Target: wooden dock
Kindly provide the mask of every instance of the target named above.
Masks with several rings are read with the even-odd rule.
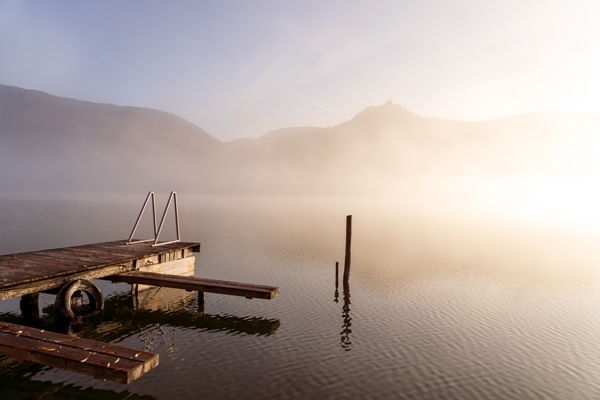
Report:
[[[154,247],[149,243],[139,243],[132,245],[126,245],[124,240],[117,241],[54,249],[4,255],[0,255],[0,300],[58,288],[71,281],[78,279],[96,279],[160,263],[182,259],[191,256],[193,252],[200,252],[200,243],[180,242]]]
[[[89,308],[96,312],[102,311],[104,304],[101,291],[91,280],[100,279],[131,283],[133,292],[157,286],[162,286],[198,292],[198,302],[203,305],[205,292],[264,299],[271,299],[279,293],[278,287],[198,278],[194,276],[194,253],[200,251],[200,243],[174,241],[153,246],[149,241],[127,244],[125,240],[62,248],[4,255],[0,255],[0,300],[21,296],[21,309],[24,316],[38,316],[37,295],[41,292],[57,294],[55,304],[58,315],[64,318],[84,317],[91,315]],[[124,347],[65,335],[0,321],[0,354],[48,365],[118,382],[129,383],[158,364],[158,355]],[[88,294],[90,306],[87,310],[83,310],[83,296],[81,292]]]
[[[105,379],[121,383],[129,383],[158,365],[158,355],[145,351],[132,349],[125,347],[56,333],[25,326],[0,322],[0,353],[5,355],[84,374],[100,379]]]

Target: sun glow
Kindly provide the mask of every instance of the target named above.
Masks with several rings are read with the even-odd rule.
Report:
[[[526,216],[548,220],[566,220],[600,228],[600,128],[595,117],[575,125],[569,121],[558,121],[558,125],[564,123],[554,141],[553,165],[546,170],[542,169],[536,172],[524,172],[486,183],[478,192],[482,200],[501,208]]]
[[[520,176],[487,184],[479,193],[479,199],[500,212],[505,212],[527,218],[540,219],[549,221],[568,222],[600,228],[600,187],[595,177],[590,174],[576,176],[562,176],[540,175]]]
[[[600,195],[600,191],[596,185],[592,185],[588,179],[581,179],[577,181],[546,181],[530,183],[528,182],[516,182],[516,192],[510,193],[507,197],[508,203],[518,204],[519,198],[518,194],[523,194],[521,201],[523,207],[531,212],[548,217],[559,216],[571,217],[581,221],[588,220],[598,221],[600,217],[598,202]]]

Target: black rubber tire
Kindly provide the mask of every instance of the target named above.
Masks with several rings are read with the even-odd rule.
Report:
[[[101,290],[93,282],[86,280],[74,280],[64,285],[59,291],[55,300],[55,307],[59,316],[66,318],[74,318],[77,316],[84,317],[88,317],[97,313],[103,310],[104,306],[103,296]],[[71,304],[71,299],[74,293],[79,290],[87,293],[89,301],[89,312],[83,315],[76,315],[72,309]]]

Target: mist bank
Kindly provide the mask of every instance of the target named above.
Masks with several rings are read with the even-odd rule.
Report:
[[[331,128],[297,127],[270,132],[257,139],[244,139],[224,144],[200,128],[174,115],[157,110],[86,102],[54,96],[41,92],[0,85],[0,193],[84,192],[95,193],[131,193],[176,190],[183,193],[312,196],[397,196],[408,197],[431,196],[461,196],[488,189],[492,182],[504,182],[515,179],[584,180],[599,167],[596,149],[600,148],[600,115],[557,111],[531,114],[477,122],[452,121],[423,117],[391,103],[366,109],[347,122]]]

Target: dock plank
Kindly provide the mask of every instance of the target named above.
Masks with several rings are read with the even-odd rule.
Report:
[[[129,348],[117,345],[69,336],[25,326],[0,322],[0,353],[8,356],[88,375],[101,379],[105,379],[122,383],[129,383],[138,378],[158,365],[158,355],[153,353]]]
[[[79,279],[94,279],[120,272],[133,269],[136,261],[165,254],[172,254],[179,251],[188,252],[196,252],[200,250],[200,244],[192,242],[181,242],[171,243],[163,246],[153,247],[151,243],[141,243],[130,245],[126,245],[124,240],[115,241],[22,253],[0,255],[0,300],[35,292],[31,289],[36,283],[43,290],[51,289],[70,280]]]
[[[67,268],[71,265],[76,261],[71,258],[66,258],[63,256],[53,256],[50,254],[24,254],[20,259],[21,263],[28,267],[36,267],[49,269],[58,268]]]
[[[124,268],[119,265],[112,265],[89,271],[80,271],[61,275],[50,278],[34,280],[30,279],[26,281],[22,279],[21,283],[7,287],[0,288],[0,300],[4,300],[10,298],[38,292],[45,291],[61,287],[68,282],[78,279],[82,279],[91,280],[100,278],[117,273],[124,272]]]
[[[141,284],[166,287],[212,293],[264,299],[271,299],[278,295],[281,290],[277,287],[243,283],[192,277],[137,271],[129,271],[101,278],[115,282],[122,282],[134,284]]]

